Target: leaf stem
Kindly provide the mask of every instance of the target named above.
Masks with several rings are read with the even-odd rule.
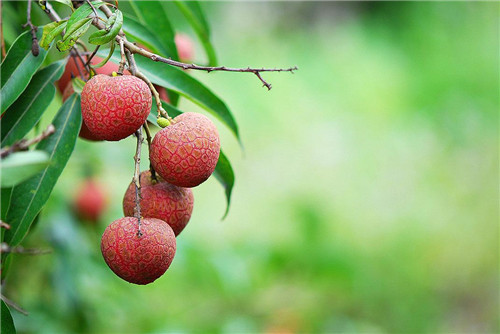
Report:
[[[30,146],[39,142],[48,137],[54,133],[56,129],[55,129],[54,125],[50,124],[44,132],[34,138],[30,140],[23,139],[14,143],[14,144],[9,147],[3,148],[0,152],[0,156],[2,159],[6,157],[12,153],[19,151],[27,150]]]

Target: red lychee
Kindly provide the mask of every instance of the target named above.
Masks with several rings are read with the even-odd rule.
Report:
[[[150,160],[154,168],[164,180],[174,185],[182,187],[193,187],[198,185],[205,181],[213,172],[216,166],[218,160],[220,149],[220,144],[218,132],[216,127],[205,115],[189,112],[180,115],[173,119],[171,124],[158,132],[155,136],[152,142],[150,152]]]
[[[157,175],[158,181],[153,180],[151,176],[151,172],[148,170],[142,172],[140,176],[141,186],[141,215],[147,218],[156,218],[166,222],[173,230],[176,236],[184,229],[190,218],[192,213],[194,200],[192,189],[175,186],[166,182]],[[123,209],[125,216],[133,216],[135,207],[135,185],[132,181],[125,194],[123,201]]]
[[[80,218],[94,223],[98,222],[107,205],[107,200],[105,191],[98,181],[91,178],[84,180],[77,190],[73,205],[76,214]]]
[[[114,77],[103,75],[96,75],[87,82],[82,90],[81,99],[81,106],[83,119],[91,133],[99,138],[110,141],[116,141],[127,137],[140,128],[147,118],[151,108],[152,100],[151,93],[147,84],[142,80],[134,76],[125,75]]]
[[[151,283],[164,274],[169,267],[174,257],[176,250],[176,242],[173,230],[164,222],[158,219],[152,218],[141,219],[140,235],[138,232],[138,219],[133,217],[124,217],[113,222],[107,227],[103,234],[101,241],[101,251],[105,261],[112,271],[121,278],[131,283],[143,285]]]
[[[101,141],[101,139],[90,132],[90,131],[83,120],[82,119],[82,123],[81,128],[79,133],[79,137],[90,141]],[[68,98],[75,92],[71,83],[69,83],[64,91],[62,96],[62,100],[63,102]]]

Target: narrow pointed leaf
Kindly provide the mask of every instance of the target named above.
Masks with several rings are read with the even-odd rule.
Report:
[[[208,61],[209,66],[217,66],[217,60],[214,48],[210,40],[210,29],[200,5],[197,1],[175,1],[175,3],[180,10],[184,15],[196,33],[204,48],[207,55]]]
[[[68,21],[67,25],[67,29],[69,30],[73,24],[85,18],[90,15],[93,11],[89,4],[85,1],[78,9],[73,12]],[[105,4],[103,1],[92,1],[91,3],[96,9]]]
[[[132,1],[130,3],[140,23],[146,26],[151,22],[154,22],[155,31],[160,32],[154,35],[168,53],[168,56],[178,60],[178,56],[174,39],[175,33],[168,18],[168,16],[160,1]]]
[[[92,23],[92,18],[85,18],[78,21],[71,26],[71,28],[68,27],[66,32],[62,40],[58,41],[56,44],[57,49],[62,52],[71,49],[76,42],[90,27]]]
[[[16,246],[22,241],[33,221],[48,199],[51,192],[71,155],[73,151],[81,124],[81,119],[80,98],[74,93],[62,106],[55,117],[52,123],[56,129],[56,132],[42,141],[37,145],[36,149],[47,152],[50,160],[50,164],[36,175],[18,185],[13,188],[12,197],[9,210],[7,214],[6,221],[12,227],[4,233],[4,241],[11,246]],[[6,257],[2,254],[2,260]]]
[[[44,168],[49,164],[49,157],[47,153],[48,152],[36,150],[35,151],[17,152],[13,153],[1,160],[1,188],[9,188],[14,186],[31,177]]]
[[[0,123],[1,135],[1,147],[8,146],[21,139],[36,125],[40,118],[55,96],[55,91],[54,82],[60,78],[64,70],[66,64],[65,60],[61,60],[46,67],[38,71],[34,76],[27,88],[11,107],[5,112]]]
[[[118,34],[123,24],[123,15],[120,10],[116,10],[108,19],[106,23],[106,28],[103,30],[99,30],[90,35],[88,41],[92,44],[98,45],[102,45],[112,41]]]
[[[16,330],[14,324],[13,319],[11,315],[10,310],[6,305],[2,299],[1,302],[1,333],[4,334],[16,334]]]
[[[215,168],[214,175],[219,182],[221,183],[225,190],[226,199],[227,203],[226,210],[223,219],[226,217],[229,211],[230,203],[231,199],[231,195],[235,180],[234,172],[231,165],[229,161],[221,149],[219,159]]]
[[[159,40],[156,33],[152,32],[148,27],[137,20],[131,16],[125,13],[124,18],[123,29],[127,36],[134,40],[136,42],[147,48],[152,52],[160,55],[166,57],[170,57],[174,54],[175,50],[163,45]]]
[[[1,77],[0,81],[1,93],[1,114],[18,98],[28,85],[31,79],[43,62],[48,52],[41,48],[37,57],[33,56],[32,51],[32,38],[30,32],[28,31],[19,36],[9,50],[5,58],[0,66]],[[44,29],[38,28],[37,37],[41,38]]]
[[[42,37],[40,41],[39,45],[47,51],[52,41],[65,29],[67,22],[66,20],[62,20],[64,21],[52,22],[44,26]]]

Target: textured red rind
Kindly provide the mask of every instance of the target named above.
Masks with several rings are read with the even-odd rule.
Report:
[[[151,108],[152,100],[151,93],[146,83],[137,77],[127,75],[114,77],[103,75],[96,75],[87,82],[82,90],[81,99],[82,115],[84,121],[91,133],[99,138],[110,141],[116,141],[127,137],[140,128],[147,118]]]
[[[194,187],[205,181],[213,172],[217,163],[220,151],[220,142],[218,132],[216,127],[205,115],[189,112],[180,115],[173,119],[172,124],[163,129],[156,134],[151,145],[150,156],[150,160],[154,168],[161,177],[166,181],[174,185],[182,187]]]
[[[79,137],[90,141],[102,141],[101,139],[90,132],[90,131],[83,120],[82,123],[81,128],[79,133]],[[68,98],[75,92],[71,83],[69,83],[64,91],[62,96],[62,100],[63,102]]]
[[[129,217],[125,217],[112,222],[106,229],[101,240],[101,251],[105,261],[112,271],[118,276],[128,282],[141,285],[149,284],[164,274],[169,267],[174,257],[176,250],[176,242],[174,233],[168,224],[158,219],[150,218],[141,219],[141,236],[137,236],[138,226],[137,218]]]
[[[194,197],[191,189],[175,186],[166,182],[157,175],[158,181],[154,181],[151,176],[151,172],[148,170],[142,172],[140,176],[141,186],[141,215],[147,218],[156,218],[166,222],[173,230],[177,237],[189,221],[192,213],[194,201]],[[129,186],[124,196],[123,203],[123,209],[125,216],[134,216],[135,204],[135,184],[132,182]]]
[[[74,202],[74,210],[79,218],[95,223],[99,220],[107,204],[106,195],[103,189],[97,181],[92,179],[86,179],[80,186],[77,191]]]

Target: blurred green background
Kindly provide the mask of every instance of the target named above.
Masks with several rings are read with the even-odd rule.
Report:
[[[134,138],[115,143],[92,143],[81,140],[39,220],[24,242],[24,247],[51,248],[52,254],[40,256],[16,255],[3,292],[30,313],[27,317],[12,311],[20,333],[238,333],[356,333],[491,333],[499,331],[499,216],[498,144],[499,76],[499,3],[445,2],[205,2],[220,63],[235,67],[286,67],[296,65],[300,68],[295,74],[271,73],[263,75],[274,87],[269,93],[253,74],[190,72],[226,101],[240,126],[244,151],[219,122],[221,141],[237,175],[229,216],[221,222],[225,207],[224,192],[214,178],[194,189],[195,205],[192,219],[178,239],[177,254],[167,274],[148,286],[135,286],[116,277],[104,263],[99,249],[100,236],[109,223],[122,216],[121,201],[133,174]],[[108,191],[109,209],[97,227],[78,221],[71,212],[71,202],[90,165]],[[183,99],[180,106],[183,111],[202,111]],[[203,50],[198,45],[196,61],[204,62]],[[148,167],[146,149],[141,166]],[[195,34],[180,21],[187,34]]]

